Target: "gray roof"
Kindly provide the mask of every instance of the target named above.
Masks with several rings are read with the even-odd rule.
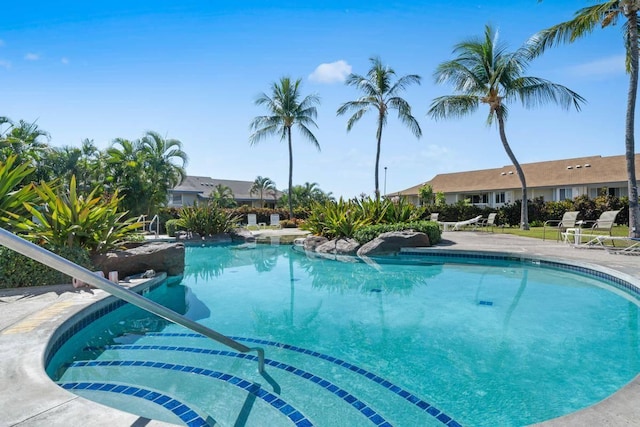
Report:
[[[236,200],[259,200],[259,193],[250,194],[250,190],[253,185],[253,181],[228,180],[222,179],[214,179],[209,177],[197,176],[187,176],[179,185],[173,188],[172,192],[189,193],[195,193],[200,195],[201,197],[208,198],[215,189],[216,185],[222,185],[230,188],[233,193]],[[282,192],[275,190],[278,198],[282,196]],[[264,195],[265,200],[273,197],[270,195]]]

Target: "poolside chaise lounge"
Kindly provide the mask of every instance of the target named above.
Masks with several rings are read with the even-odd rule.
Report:
[[[598,219],[594,222],[592,226],[583,228],[579,227],[569,228],[564,232],[561,233],[563,237],[563,241],[567,243],[571,243],[577,246],[585,247],[596,246],[600,246],[604,247],[604,240],[610,240],[613,246],[615,246],[615,240],[620,240],[612,237],[612,228],[615,223],[615,219],[620,210],[614,211],[606,211],[602,213]],[[582,224],[588,224],[590,221],[583,221]],[[607,231],[608,235],[603,234]],[[582,243],[585,238],[586,242]]]
[[[247,214],[247,227],[257,227],[257,218],[256,214]]]
[[[270,226],[276,228],[281,228],[280,222],[280,218],[279,214],[271,214],[270,217]]]
[[[447,231],[451,228],[452,231],[459,231],[466,227],[470,226],[473,230],[477,229],[479,221],[482,219],[482,214],[476,217],[471,219],[456,222],[452,221],[448,222],[444,222],[438,221],[438,223],[441,227],[443,231]]]
[[[439,213],[432,213],[431,212],[429,221],[438,222]]]

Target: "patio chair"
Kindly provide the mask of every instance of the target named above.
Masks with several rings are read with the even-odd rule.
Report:
[[[256,214],[248,214],[247,217],[247,228],[252,227],[257,227],[257,218]]]
[[[479,227],[487,229],[489,228],[487,227],[491,227],[491,231],[493,232],[493,228],[495,225],[495,221],[497,214],[498,213],[490,213],[487,218],[482,218],[479,222]]]
[[[429,221],[438,222],[439,213],[432,213],[431,212]]]
[[[564,213],[562,219],[558,220],[548,220],[544,222],[543,227],[543,240],[545,240],[546,230],[547,227],[551,228],[553,227],[557,232],[557,240],[560,240],[561,233],[566,232],[567,229],[571,228],[575,228],[581,224],[577,224],[577,218],[580,212],[578,211],[569,211]]]
[[[467,227],[471,227],[472,230],[476,230],[478,226],[479,222],[482,218],[482,214],[476,217],[468,220],[456,222],[453,228],[453,231],[459,231],[464,228]]]
[[[279,214],[271,214],[270,217],[270,226],[274,228],[281,228],[280,222],[280,218]]]
[[[603,212],[597,220],[593,224],[590,229],[589,234],[595,235],[593,234],[604,235],[603,231],[607,232],[609,236],[611,236],[612,230],[613,225],[615,224],[615,220],[620,210],[616,210],[614,211],[607,211]],[[585,222],[588,223],[589,221]]]

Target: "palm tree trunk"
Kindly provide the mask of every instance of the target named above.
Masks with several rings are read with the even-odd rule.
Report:
[[[635,169],[635,143],[634,139],[635,117],[635,110],[638,82],[638,42],[632,42],[627,44],[629,45],[630,66],[627,110],[626,119],[625,141],[628,182],[629,208],[629,237],[640,237],[640,211],[638,199],[638,190]],[[627,12],[628,23],[627,28],[629,29],[628,40],[634,41],[638,40],[638,20],[636,7]]]
[[[520,228],[523,230],[529,230],[528,215],[527,187],[524,173],[520,165],[510,147],[507,140],[504,128],[504,120],[501,111],[496,109],[496,115],[498,120],[500,137],[504,148],[507,154],[514,166],[521,182],[522,190],[521,220]]]
[[[383,117],[381,114],[379,117],[377,133],[377,147],[375,165],[375,196],[376,200],[380,200],[379,181],[379,165],[381,146],[381,139],[383,123]]]
[[[289,154],[289,174],[288,189],[289,195],[288,199],[289,215],[289,219],[292,220],[294,219],[292,205],[292,191],[293,183],[292,185],[293,163],[292,143],[291,132],[291,128],[287,127],[288,144]]]

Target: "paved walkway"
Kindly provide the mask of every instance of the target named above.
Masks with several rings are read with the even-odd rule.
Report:
[[[42,366],[46,344],[61,323],[82,309],[105,298],[106,292],[96,289],[74,289],[70,284],[50,287],[28,288],[9,290],[0,290],[0,383],[3,389],[0,395],[0,426],[78,426],[82,425],[101,426],[160,426],[165,424],[118,411],[79,397],[60,388],[47,377]],[[527,255],[556,260],[569,260],[584,266],[596,267],[604,271],[620,273],[640,286],[640,256],[613,255],[597,249],[576,249],[555,241],[544,241],[497,233],[479,232],[445,232],[438,249],[474,251],[478,250]],[[582,411],[554,420],[539,424],[546,427],[595,425],[600,426],[640,426],[640,376],[633,381],[608,399]],[[259,230],[262,236],[291,234],[291,230]]]

